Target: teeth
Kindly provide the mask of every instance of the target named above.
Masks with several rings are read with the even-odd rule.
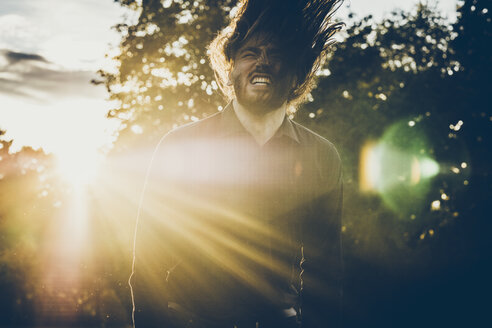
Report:
[[[258,77],[258,76],[253,78],[251,83],[254,84],[270,84],[271,82],[270,78],[266,77]]]

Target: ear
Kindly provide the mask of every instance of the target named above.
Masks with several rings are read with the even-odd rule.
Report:
[[[293,90],[297,87],[298,77],[297,79],[297,74],[292,77],[291,88]]]
[[[294,89],[296,87],[297,83],[297,78],[296,76],[292,79],[291,88]]]
[[[228,77],[228,79],[226,83],[227,86],[233,86],[232,77],[232,70],[229,70]]]

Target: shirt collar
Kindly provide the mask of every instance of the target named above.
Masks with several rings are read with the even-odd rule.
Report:
[[[232,102],[230,102],[223,110],[221,113],[220,126],[219,135],[224,136],[247,134],[249,135],[249,133],[244,127],[237,117],[233,107]],[[291,121],[286,114],[281,125],[272,138],[278,138],[283,136],[287,136],[298,143],[300,143],[297,133]]]

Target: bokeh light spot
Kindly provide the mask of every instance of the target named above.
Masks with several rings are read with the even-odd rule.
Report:
[[[434,200],[431,204],[431,209],[432,211],[436,211],[440,210],[441,206],[441,204],[439,200]]]

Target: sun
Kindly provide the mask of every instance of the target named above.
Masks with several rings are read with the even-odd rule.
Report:
[[[87,186],[95,181],[99,173],[103,157],[97,150],[87,150],[83,151],[79,149],[74,149],[72,150],[66,150],[62,152],[58,152],[55,154],[57,161],[57,172],[64,182],[68,183],[74,187],[80,187]]]

